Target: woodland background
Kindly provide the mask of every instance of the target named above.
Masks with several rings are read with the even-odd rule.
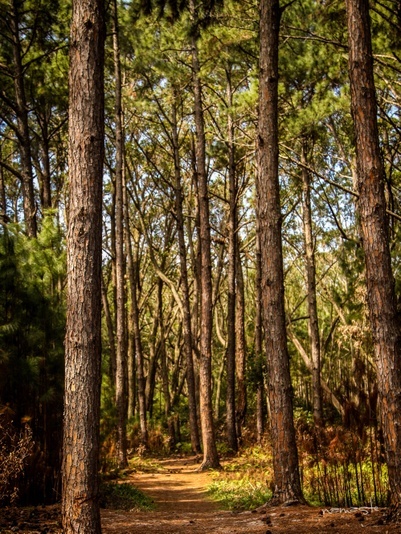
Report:
[[[197,397],[200,332],[199,215],[197,183],[194,177],[196,134],[192,52],[194,28],[187,13],[178,18],[173,4],[151,10],[134,2],[117,2],[117,12],[108,5],[105,77],[105,162],[103,207],[102,304],[101,464],[104,471],[124,465],[128,453],[201,451],[189,428],[185,312],[188,297],[195,391]],[[304,491],[310,501],[342,505],[387,503],[387,484],[371,333],[367,315],[363,257],[355,208],[355,160],[348,77],[345,7],[339,0],[299,0],[283,10],[280,35],[279,90],[280,173],[287,330],[301,476]],[[60,496],[64,366],[67,194],[68,42],[71,5],[67,0],[0,1],[0,437],[0,450],[14,453],[12,464],[3,463],[0,479],[0,499],[6,504],[14,496],[21,502],[55,502]],[[229,1],[201,13],[197,39],[205,128],[205,157],[208,180],[211,236],[213,333],[211,387],[219,453],[225,454],[257,444],[268,451],[265,353],[262,348],[259,253],[256,236],[255,198],[258,77],[258,4]],[[386,171],[386,194],[393,271],[399,296],[401,251],[399,246],[401,11],[397,1],[371,2],[372,37],[381,149]],[[227,431],[227,397],[235,390],[235,440]],[[323,390],[323,413],[318,414],[313,402],[317,387]],[[317,330],[311,324],[308,300],[316,298]],[[319,381],[312,380],[313,354],[320,353]],[[315,265],[315,284],[308,284],[308,268]],[[234,348],[234,372],[227,354]],[[116,113],[120,94],[122,114]],[[123,187],[115,185],[120,174]]]

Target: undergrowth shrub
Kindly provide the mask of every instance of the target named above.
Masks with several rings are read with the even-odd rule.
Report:
[[[154,508],[154,504],[153,500],[138,489],[133,485],[129,483],[119,483],[107,482],[101,484],[100,491],[100,506],[103,508],[116,509],[130,511],[152,510]]]
[[[209,487],[209,492],[213,499],[217,500],[224,508],[231,510],[240,511],[249,510],[262,505],[268,501],[272,494],[271,488],[272,472],[272,459],[269,445],[265,444],[261,446],[248,447],[242,451],[240,455],[233,459],[225,465],[222,471],[215,473],[213,482]]]
[[[323,429],[315,429],[312,424],[298,419],[297,424],[297,434],[301,480],[305,496],[309,502],[313,503],[340,507],[363,506],[387,506],[387,470],[384,460],[380,435],[374,427],[365,427],[361,429],[346,428],[342,426],[329,426]]]
[[[240,478],[233,478],[226,480],[215,480],[209,487],[209,491],[214,500],[218,501],[223,508],[236,511],[243,511],[258,507],[267,502],[271,496],[271,492],[264,481],[256,481],[246,476]]]
[[[24,470],[29,458],[32,454],[34,446],[32,438],[32,432],[29,426],[25,425],[22,430],[18,431],[14,426],[7,407],[3,407],[0,412],[0,504],[3,505],[16,503],[18,499]]]
[[[363,432],[339,426],[329,426],[323,429],[316,430],[313,424],[301,419],[296,420],[301,483],[305,498],[311,504],[316,505],[338,507],[367,506],[387,506],[387,474],[380,436],[373,428],[364,428]],[[270,443],[267,439],[262,446],[247,447],[235,458],[225,465],[223,470],[214,474],[214,480],[209,489],[213,498],[217,500],[226,508],[233,510],[248,510],[266,503],[272,495],[273,483],[272,456]]]
[[[162,469],[162,467],[159,461],[151,456],[143,457],[145,456],[132,456],[129,460],[129,469],[130,469],[136,472],[156,473]]]

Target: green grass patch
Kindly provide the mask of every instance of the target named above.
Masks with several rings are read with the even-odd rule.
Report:
[[[313,432],[308,430],[298,431],[298,442],[299,464],[302,489],[305,499],[313,505],[340,507],[365,506],[387,506],[387,470],[380,456],[380,443],[366,438],[362,439],[356,432],[340,427],[326,427],[320,437],[320,445],[316,448]],[[260,506],[269,500],[273,483],[272,453],[268,442],[262,447],[258,446],[246,448],[238,455],[225,464],[223,470],[215,474],[210,490],[211,496],[219,502],[224,508],[232,510],[248,510]]]
[[[226,479],[214,481],[209,487],[209,492],[213,499],[219,502],[223,508],[235,511],[241,511],[250,510],[262,505],[268,501],[272,494],[268,489],[266,483],[255,481],[251,481],[248,477],[244,476],[237,479]]]
[[[142,511],[151,510],[155,508],[153,500],[145,494],[136,488],[133,484],[127,483],[116,483],[109,482],[101,484],[100,492],[100,504],[101,508],[105,508],[132,511],[130,510]]]
[[[272,477],[272,456],[269,445],[264,447],[258,446],[249,447],[241,451],[241,454],[230,460],[224,467],[224,472],[240,473],[251,474],[251,479],[254,474],[258,478],[259,476]]]
[[[237,456],[224,465],[224,470],[217,472],[214,476],[214,480],[208,489],[212,498],[220,503],[223,508],[235,511],[240,511],[251,510],[266,503],[271,498],[271,494],[268,481],[272,480],[272,459],[269,447],[262,447],[256,446],[245,449]]]
[[[151,457],[143,456],[134,456],[129,459],[129,470],[136,472],[154,473],[158,472],[163,469],[161,463],[156,459]]]

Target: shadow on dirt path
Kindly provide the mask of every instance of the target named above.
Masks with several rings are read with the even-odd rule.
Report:
[[[207,486],[212,482],[212,477],[210,472],[200,472],[196,471],[200,464],[195,457],[187,459],[170,459],[160,462],[162,468],[158,473],[133,474],[132,480],[136,487],[148,495],[151,496],[156,504],[156,509],[161,512],[168,511],[193,512],[206,513],[219,510],[217,504],[208,497],[207,492]]]
[[[219,510],[218,505],[207,496],[207,486],[212,482],[212,473],[195,471],[199,465],[197,458],[188,458],[169,459],[160,462],[161,468],[155,473],[134,473],[128,480],[154,500],[157,509],[149,512],[127,512],[107,510],[102,510],[102,528],[104,534],[118,533],[123,534],[197,534],[205,533],[234,534],[256,533],[261,534],[320,534],[324,533],[341,534],[375,533],[390,534],[401,532],[400,526],[386,524],[383,510],[365,508],[352,510],[324,509],[305,506],[269,508],[262,513],[253,512],[235,513]]]
[[[125,483],[130,482],[153,499],[156,507],[154,511],[142,512],[106,509],[101,511],[103,534],[258,534],[322,534],[326,533],[339,534],[390,534],[401,533],[401,525],[387,524],[383,510],[366,508],[352,509],[327,509],[304,506],[267,508],[261,513],[255,512],[234,513],[220,510],[217,504],[210,499],[206,490],[212,479],[212,473],[195,471],[199,465],[196,457],[163,460],[155,472],[137,472],[124,479]],[[27,534],[61,534],[60,505],[47,507],[27,508],[0,508],[0,534],[22,533]]]
[[[220,510],[217,504],[208,497],[207,488],[212,480],[212,474],[208,472],[202,472],[196,471],[200,464],[197,459],[192,457],[183,459],[168,459],[160,462],[161,469],[154,473],[136,473],[129,477],[125,482],[131,481],[139,489],[154,499],[156,507],[154,511],[146,512],[119,512],[106,510],[102,511],[102,525],[104,533],[136,533],[153,534],[166,533],[170,534],[177,533],[189,534],[235,532],[266,533],[266,528],[259,519],[252,514],[233,514],[229,512]],[[235,525],[233,529],[233,518]]]

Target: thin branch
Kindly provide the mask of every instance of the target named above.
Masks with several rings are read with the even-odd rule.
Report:
[[[295,159],[290,156],[282,156],[281,157],[294,163],[308,170],[316,176],[321,179],[325,182],[344,192],[349,194],[355,197],[355,198],[359,198],[359,194],[352,190],[333,181],[321,174],[311,167]],[[401,221],[401,215],[398,214],[386,208],[386,213],[395,219]],[[292,149],[284,145],[281,145],[289,151],[293,151]],[[350,179],[352,177],[346,177]]]

